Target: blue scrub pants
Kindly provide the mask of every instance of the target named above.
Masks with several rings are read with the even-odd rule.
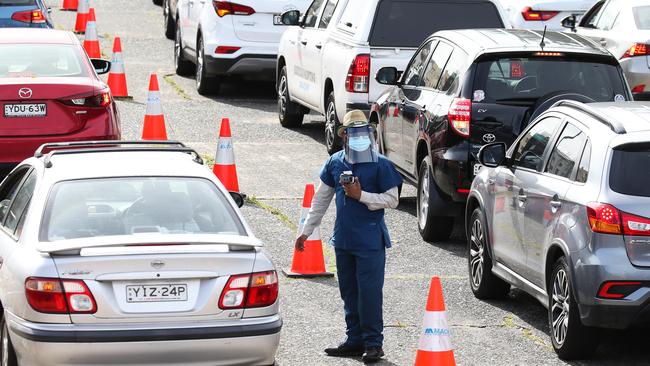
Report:
[[[345,319],[347,327],[347,339],[345,343],[352,346],[381,347],[383,343],[383,317],[382,310],[385,267],[385,248],[378,250],[347,250],[335,248],[337,270],[340,292],[344,303]]]

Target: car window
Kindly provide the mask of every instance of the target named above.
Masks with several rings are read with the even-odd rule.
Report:
[[[565,127],[560,136],[557,143],[550,156],[546,171],[551,174],[566,178],[571,179],[575,167],[580,160],[587,138],[586,134],[570,123]]]
[[[6,218],[9,211],[10,206],[18,190],[23,179],[30,169],[24,168],[15,171],[6,178],[2,183],[0,187],[0,226],[4,223]]]
[[[404,85],[413,86],[419,86],[422,80],[422,76],[425,66],[430,54],[432,48],[433,40],[429,40],[425,45],[423,45],[420,49],[413,57],[409,66],[406,71],[404,78]]]
[[[450,58],[443,72],[440,80],[438,83],[437,89],[443,92],[452,93],[457,90],[460,81],[460,77],[466,67],[467,55],[459,49],[455,49]]]
[[[530,128],[519,141],[518,146],[513,157],[515,166],[541,171],[545,152],[549,142],[555,131],[560,124],[561,120],[556,117],[548,117],[540,121]]]
[[[600,14],[596,24],[596,28],[604,30],[611,30],[621,10],[621,3],[617,0],[610,0],[604,7]]]
[[[650,30],[650,6],[641,6],[633,8],[633,13],[637,29],[644,30]]]
[[[348,1],[338,22],[337,27],[347,32],[356,33],[360,26],[372,22],[372,18],[374,17],[376,8],[376,2],[372,1],[367,1],[351,0]]]
[[[75,46],[43,44],[0,44],[0,78],[27,77],[80,77],[87,76],[86,68],[83,65],[81,49]]]
[[[443,42],[439,42],[435,50],[434,51],[425,71],[420,85],[433,89],[436,89],[442,72],[445,67],[453,50],[453,47]]]
[[[167,234],[215,234],[246,235],[243,225],[225,197],[211,181],[197,178],[157,177],[136,177],[132,178],[113,178],[69,181],[56,184],[49,198],[40,235],[41,241],[53,241],[77,238],[150,233]]]
[[[8,212],[7,217],[3,225],[9,233],[14,233],[20,220],[22,218],[34,192],[36,181],[36,175],[33,171],[26,179],[20,189],[17,193],[12,203]]]
[[[327,4],[326,4],[322,15],[319,24],[319,28],[327,28],[330,22],[335,10],[338,3],[338,0],[328,0]]]
[[[319,12],[324,1],[325,0],[315,0],[311,5],[306,12],[304,17],[303,26],[307,28],[311,28],[315,27],[318,18]]]
[[[640,145],[635,145],[619,147],[613,150],[610,168],[609,179],[610,188],[614,191],[623,194],[635,196],[650,197],[650,169],[647,167],[650,166],[650,147],[647,143]]]
[[[595,28],[597,20],[603,9],[604,1],[602,1],[594,6],[588,11],[580,22],[581,27],[591,28]]]
[[[591,144],[589,140],[587,140],[578,169],[576,176],[576,181],[582,183],[586,183],[588,178],[591,154]]]

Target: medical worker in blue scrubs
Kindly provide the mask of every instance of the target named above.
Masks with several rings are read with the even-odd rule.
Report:
[[[383,357],[383,323],[382,308],[385,265],[385,250],[391,246],[390,238],[384,219],[384,209],[396,208],[399,202],[399,189],[403,179],[388,159],[377,152],[375,126],[369,124],[363,112],[356,110],[346,114],[342,125],[337,132],[343,138],[344,150],[334,154],[325,162],[320,175],[321,182],[316,192],[303,230],[295,244],[297,250],[303,250],[305,241],[319,225],[333,197],[336,203],[336,218],[332,242],[335,249],[337,270],[340,291],[344,304],[345,319],[347,328],[345,341],[336,347],[325,349],[327,355],[335,357],[361,357],[365,363],[375,363]]]

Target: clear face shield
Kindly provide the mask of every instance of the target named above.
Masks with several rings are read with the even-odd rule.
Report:
[[[370,126],[363,126],[361,127],[351,127],[346,129],[347,141],[345,145],[345,158],[347,162],[351,164],[370,163],[378,163],[378,153],[377,146],[374,135],[374,129]]]

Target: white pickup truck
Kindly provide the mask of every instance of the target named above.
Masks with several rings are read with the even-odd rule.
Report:
[[[383,67],[392,66],[403,71],[419,45],[429,35],[440,30],[472,28],[508,28],[507,16],[496,0],[314,0],[304,15],[294,10],[282,14],[282,24],[291,25],[284,33],[279,44],[277,69],[278,109],[280,123],[285,127],[300,127],[305,114],[312,110],[325,115],[325,138],[327,150],[330,154],[339,150],[341,146],[340,138],[335,133],[340,118],[348,111],[354,109],[369,111],[371,105],[385,88],[374,79],[376,72]]]

